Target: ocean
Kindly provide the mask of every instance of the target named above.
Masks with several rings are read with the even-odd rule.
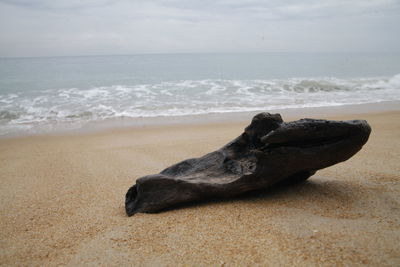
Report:
[[[169,116],[249,111],[291,108],[333,106],[400,100],[400,53],[251,53],[229,54],[168,54],[30,58],[0,58],[0,136],[50,132],[60,130],[78,129],[90,122],[99,122],[111,119]]]

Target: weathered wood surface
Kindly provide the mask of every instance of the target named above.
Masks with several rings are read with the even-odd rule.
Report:
[[[199,158],[188,159],[169,167],[158,174],[150,175],[139,178],[126,194],[125,206],[127,215],[131,216],[139,212],[157,212],[181,203],[203,200],[218,197],[231,197],[254,190],[269,187],[281,181],[294,182],[308,179],[319,170],[346,160],[358,152],[367,141],[371,131],[370,127],[365,120],[337,121],[306,119],[290,122],[284,122],[279,114],[260,113],[253,118],[251,123],[240,136],[218,150],[205,155]]]

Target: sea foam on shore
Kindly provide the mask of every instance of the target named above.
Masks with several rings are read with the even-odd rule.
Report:
[[[119,118],[129,118],[188,115],[291,108],[336,106],[352,104],[372,103],[393,100],[400,100],[400,74],[390,77],[360,78],[341,79],[332,77],[314,78],[298,78],[259,80],[188,80],[135,85],[120,85],[85,88],[73,88],[50,90],[38,90],[0,94],[0,135],[11,134],[21,132],[50,132],[55,130],[79,128],[90,122]]]
[[[114,120],[135,120],[142,118],[224,113],[311,107],[326,107],[400,100],[400,53],[240,53],[232,54],[216,53],[214,54],[168,54],[109,56],[20,58],[0,58],[0,136],[51,132],[78,129],[92,123]]]

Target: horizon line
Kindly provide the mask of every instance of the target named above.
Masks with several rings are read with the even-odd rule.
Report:
[[[31,59],[38,58],[53,58],[76,57],[101,57],[124,56],[138,56],[161,55],[193,55],[216,54],[372,54],[376,53],[393,54],[400,53],[400,51],[339,51],[318,51],[314,52],[308,51],[258,51],[256,52],[159,52],[151,53],[153,52],[146,53],[112,54],[97,54],[89,55],[91,54],[81,55],[60,55],[38,56],[0,56],[0,59],[24,59],[33,58]]]

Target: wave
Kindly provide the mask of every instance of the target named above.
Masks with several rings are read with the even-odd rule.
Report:
[[[246,111],[306,107],[331,106],[377,102],[392,100],[400,100],[400,74],[390,77],[385,77],[342,79],[332,77],[259,80],[188,80],[135,85],[120,85],[86,88],[73,88],[46,90],[31,92],[18,92],[0,95],[0,135],[15,131],[28,130],[38,125],[47,125],[51,127],[64,123],[68,123],[80,126],[88,122],[113,118],[128,117],[132,118],[141,117],[172,116],[240,111]]]

